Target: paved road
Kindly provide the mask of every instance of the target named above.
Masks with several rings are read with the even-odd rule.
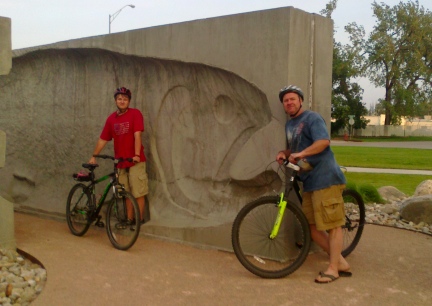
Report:
[[[47,282],[39,297],[33,302],[31,306],[78,305],[204,305],[208,306],[251,305],[432,305],[431,275],[432,267],[432,236],[398,229],[366,224],[360,244],[348,258],[354,275],[349,278],[342,278],[331,284],[315,284],[313,280],[320,270],[327,265],[328,256],[323,252],[310,254],[305,263],[292,275],[281,279],[264,279],[254,276],[241,266],[233,253],[207,249],[201,249],[177,243],[159,240],[142,235],[131,249],[125,252],[114,249],[109,242],[105,230],[92,226],[85,236],[77,237],[70,234],[66,222],[55,221],[15,212],[15,235],[18,247],[41,261],[47,270]]]

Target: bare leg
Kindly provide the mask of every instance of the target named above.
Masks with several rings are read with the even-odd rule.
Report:
[[[145,211],[145,199],[143,195],[142,197],[136,198],[136,200],[138,204],[140,211],[140,221],[143,220]]]
[[[127,197],[126,199],[127,215],[128,220],[133,220],[134,218],[134,214],[133,207],[131,202]]]
[[[338,275],[338,271],[348,271],[350,268],[349,264],[341,254],[342,248],[342,243],[343,233],[341,227],[330,230],[330,233],[328,234],[324,231],[318,231],[315,225],[310,225],[311,233],[313,241],[319,245],[322,249],[330,255],[330,264],[328,268],[325,273],[333,275],[337,277]]]
[[[331,229],[329,232],[329,251],[330,261],[329,265],[327,269],[324,273],[329,274],[336,276],[339,276],[338,271],[339,264],[341,256],[342,246],[342,231],[341,227],[336,227],[338,228]]]
[[[141,219],[142,221],[144,212],[145,204],[144,196],[142,197],[136,198],[137,203],[139,207],[140,213],[140,221]],[[129,220],[133,220],[134,219],[134,215],[133,208],[131,201],[128,199],[126,199],[127,215],[129,216],[127,216]]]

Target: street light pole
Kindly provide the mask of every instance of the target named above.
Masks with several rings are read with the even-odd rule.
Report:
[[[129,4],[131,5],[126,5],[124,6],[113,14],[111,15],[110,13],[109,18],[109,33],[111,33],[111,24],[114,20],[120,13],[124,8],[130,6],[128,7],[135,8],[135,5]]]

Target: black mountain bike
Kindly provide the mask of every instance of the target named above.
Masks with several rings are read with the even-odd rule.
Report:
[[[126,160],[132,162],[132,158],[116,158],[106,155],[93,155],[97,158],[110,159],[114,161],[114,171],[95,180],[95,170],[99,164],[82,164],[82,166],[90,172],[85,174],[79,173],[73,175],[74,179],[80,182],[73,186],[69,193],[67,200],[66,211],[67,224],[72,234],[78,236],[82,236],[86,233],[93,222],[100,227],[104,227],[101,217],[101,210],[110,191],[112,192],[112,196],[107,207],[106,216],[106,228],[109,239],[115,248],[122,250],[127,250],[133,245],[139,236],[140,228],[140,212],[139,207],[135,199],[130,193],[125,190],[123,185],[118,183],[118,172],[117,165]],[[110,179],[100,199],[96,200],[95,189],[95,185],[108,179]],[[130,216],[134,218],[128,218],[128,211]],[[87,185],[82,182],[89,182]]]
[[[264,196],[249,203],[240,210],[234,221],[232,228],[232,244],[236,257],[245,268],[254,274],[264,278],[280,278],[291,274],[303,264],[309,252],[311,244],[311,236],[308,222],[300,206],[293,201],[293,197],[298,199],[299,204],[302,200],[300,190],[296,177],[300,167],[291,163],[286,163],[286,168],[282,164],[278,169],[283,171],[287,179],[285,191],[276,196]],[[345,189],[343,195],[345,205],[346,221],[343,230],[343,249],[342,254],[345,258],[354,250],[360,240],[365,222],[365,208],[363,200],[360,194],[354,190]]]

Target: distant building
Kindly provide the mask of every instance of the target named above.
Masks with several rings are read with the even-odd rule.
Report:
[[[424,116],[424,119],[418,118],[413,118],[401,117],[401,125],[396,126],[390,125],[385,126],[385,115],[381,115],[379,116],[365,116],[365,119],[370,120],[366,128],[367,129],[360,129],[354,130],[353,134],[356,136],[370,137],[385,136],[400,136],[404,137],[413,136],[432,136],[432,116]]]

